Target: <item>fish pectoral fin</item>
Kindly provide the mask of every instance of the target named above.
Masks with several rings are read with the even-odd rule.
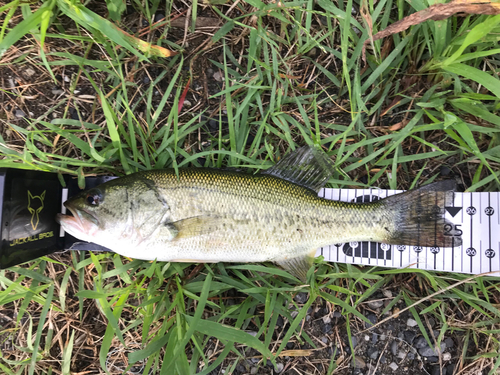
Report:
[[[316,252],[316,248],[308,254],[301,256],[278,261],[273,261],[294,276],[304,282],[307,282],[307,273],[311,267],[313,263],[314,257]]]
[[[223,228],[227,220],[216,216],[202,215],[198,216],[184,219],[166,224],[166,225],[172,227],[171,231],[175,233],[174,240],[199,236],[204,234],[208,234]]]

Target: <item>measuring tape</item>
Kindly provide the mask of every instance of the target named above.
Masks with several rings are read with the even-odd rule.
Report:
[[[322,255],[326,261],[372,266],[377,266],[397,268],[416,268],[431,271],[440,271],[473,274],[492,272],[491,276],[500,276],[500,192],[473,192],[471,193],[455,193],[453,204],[445,207],[445,216],[451,224],[445,224],[443,228],[445,232],[461,234],[463,241],[461,245],[450,248],[445,248],[383,244],[372,242],[355,242],[334,244],[318,249],[316,256]],[[349,202],[369,202],[402,192],[397,190],[361,189],[335,189],[325,188],[320,191],[318,195],[326,199]]]

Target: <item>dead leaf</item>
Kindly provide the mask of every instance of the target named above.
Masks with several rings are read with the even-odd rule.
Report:
[[[363,45],[362,54],[362,58],[366,65],[366,45],[371,42],[403,31],[414,25],[422,23],[428,20],[443,20],[452,16],[458,13],[463,14],[472,14],[495,15],[500,14],[500,3],[489,1],[454,0],[453,2],[443,4],[443,3],[433,5],[428,8],[406,17],[399,21],[394,23],[365,41]]]
[[[367,0],[363,0],[362,3],[360,10],[361,15],[367,26],[369,37],[369,39],[372,39],[373,24],[371,15],[368,8]]]
[[[136,48],[148,56],[169,57],[173,56],[178,53],[157,45],[154,45],[148,42],[142,40],[125,32],[124,30],[117,28],[119,30],[124,34],[128,42]]]
[[[401,129],[405,127],[410,121],[409,119],[404,119],[406,120],[402,120],[402,121],[391,126],[390,126],[388,130],[392,131],[396,131]]]
[[[279,357],[288,356],[293,357],[297,357],[308,356],[312,355],[313,351],[312,349],[300,349],[296,350],[282,350],[284,351],[280,352]]]

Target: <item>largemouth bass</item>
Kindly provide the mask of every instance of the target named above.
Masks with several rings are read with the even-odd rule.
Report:
[[[355,241],[371,241],[392,244],[447,247],[461,244],[460,236],[446,236],[443,227],[447,222],[444,218],[444,207],[452,201],[454,184],[448,181],[440,182],[371,203],[347,203],[328,200],[318,197],[317,193],[330,177],[333,167],[329,158],[320,150],[304,147],[284,158],[266,172],[255,175],[230,171],[202,168],[178,169],[178,176],[173,169],[140,172],[110,181],[90,190],[82,192],[64,203],[74,216],[59,215],[58,219],[64,230],[77,238],[102,245],[121,255],[139,259],[180,262],[275,262],[304,281],[317,248],[335,243]]]

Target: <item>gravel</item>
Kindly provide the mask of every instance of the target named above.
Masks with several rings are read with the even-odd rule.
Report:
[[[452,338],[446,338],[444,341],[446,345],[447,348],[453,348],[454,346],[454,342]]]
[[[420,349],[419,350],[419,354],[424,357],[436,356],[439,355],[438,351],[428,346]],[[442,353],[446,348],[446,344],[445,343],[441,343],[440,348]]]
[[[298,293],[294,298],[294,299],[297,303],[302,304],[306,303],[308,298],[308,294],[306,293]]]
[[[371,327],[377,323],[377,316],[374,314],[369,314],[365,317],[372,323],[365,322],[365,326],[366,328],[370,328]]]
[[[15,112],[15,117],[20,118],[22,118],[26,117],[26,113],[20,109],[17,109]]]
[[[410,317],[407,321],[407,326],[410,327],[416,327],[418,324],[419,323],[415,320],[411,318]]]
[[[440,355],[428,344],[417,325],[413,327],[415,321],[410,313],[402,313],[381,325],[373,326],[387,316],[381,316],[381,311],[374,311],[375,305],[367,302],[364,310],[360,307],[360,313],[367,317],[370,323],[350,320],[350,335],[347,334],[347,320],[338,312],[332,311],[332,306],[312,304],[300,325],[313,341],[319,343],[318,348],[307,359],[309,363],[319,363],[318,360],[330,361],[334,359],[342,370],[336,373],[343,375],[430,375],[439,369],[439,364],[443,365],[442,374],[453,374],[453,367],[459,355],[457,351],[459,336],[443,336]],[[234,375],[260,374],[264,375],[293,373],[289,370],[301,361],[291,355],[281,357],[274,367],[269,360],[265,366],[257,352],[248,353],[249,359],[240,366],[235,368]],[[287,332],[290,322],[282,316],[278,316],[275,331],[280,338]],[[306,341],[294,340],[286,343],[286,350],[313,349]],[[303,292],[294,295],[294,302],[299,305],[306,303],[310,297],[309,293]],[[297,308],[290,304],[292,318],[298,314]],[[258,332],[256,327],[249,326],[246,331],[250,333]],[[433,322],[435,330],[440,329],[440,322]],[[374,299],[381,300],[380,296],[374,295]],[[432,338],[433,332],[427,334]]]
[[[356,355],[354,363],[354,367],[357,368],[362,369],[366,367],[366,363],[365,362],[361,357],[357,356]]]
[[[399,367],[395,362],[391,362],[393,363],[389,364],[389,367],[393,370],[391,371],[396,371]]]
[[[417,349],[421,349],[429,346],[426,340],[423,336],[418,336],[413,343],[413,347],[414,347]]]

